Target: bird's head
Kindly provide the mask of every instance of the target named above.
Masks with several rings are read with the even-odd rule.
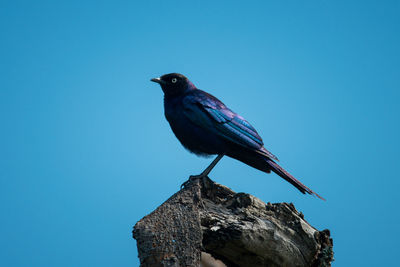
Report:
[[[169,74],[165,74],[158,78],[154,78],[150,80],[157,83],[159,83],[165,95],[171,96],[175,95],[179,95],[182,94],[188,90],[191,90],[197,88],[189,81],[190,80],[183,75],[178,73],[171,73]]]

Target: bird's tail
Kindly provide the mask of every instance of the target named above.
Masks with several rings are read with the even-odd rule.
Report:
[[[319,198],[323,200],[325,200],[325,199],[315,192],[303,184],[284,169],[279,165],[277,163],[270,159],[267,158],[265,159],[271,170],[290,183],[294,186],[300,191],[304,194],[306,193],[317,196]]]
[[[300,182],[300,181],[295,178],[285,170],[272,159],[266,156],[261,155],[252,151],[234,150],[227,154],[227,155],[241,161],[246,164],[264,172],[269,173],[271,172],[271,170],[294,186],[301,192],[304,194],[308,193],[309,194],[314,195],[323,200],[325,199]]]

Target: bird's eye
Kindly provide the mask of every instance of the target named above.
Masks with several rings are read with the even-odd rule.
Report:
[[[172,78],[171,82],[174,83],[178,82],[177,81],[177,79],[176,78]]]

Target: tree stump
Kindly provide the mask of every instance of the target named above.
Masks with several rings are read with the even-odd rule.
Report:
[[[154,211],[140,220],[134,227],[133,236],[137,241],[139,255],[141,266],[252,266],[329,266],[333,260],[333,245],[329,230],[319,231],[306,222],[303,215],[296,210],[293,204],[284,203],[266,204],[254,196],[243,193],[236,193],[224,186],[215,183],[208,178],[189,181],[185,187],[176,193]]]

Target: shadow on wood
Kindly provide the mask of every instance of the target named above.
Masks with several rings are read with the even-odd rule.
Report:
[[[224,186],[215,183],[208,178],[189,182],[184,188],[171,197],[154,211],[140,220],[134,227],[133,236],[137,241],[139,255],[141,266],[224,266],[221,262],[217,263],[213,258],[220,260],[227,266],[329,266],[333,258],[333,243],[328,230],[318,231],[304,220],[303,213],[299,213],[291,203],[266,204],[254,196],[243,193],[236,193]]]

